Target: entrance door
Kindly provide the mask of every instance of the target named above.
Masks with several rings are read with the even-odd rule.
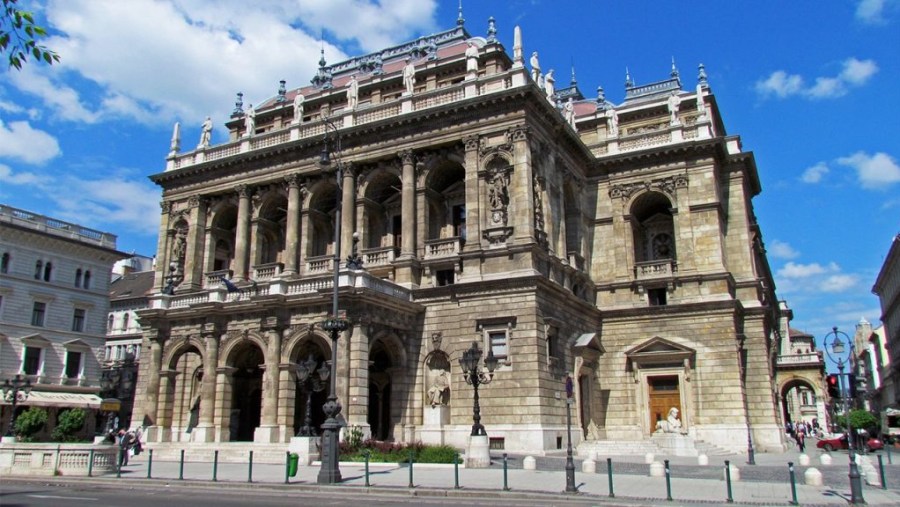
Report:
[[[657,421],[665,421],[668,415],[669,410],[673,407],[678,409],[681,415],[680,394],[678,376],[675,375],[671,376],[660,376],[648,377],[649,405],[649,414],[650,422],[649,429],[650,433],[655,432]]]

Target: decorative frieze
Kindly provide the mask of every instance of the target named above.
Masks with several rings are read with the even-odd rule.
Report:
[[[609,191],[609,196],[614,199],[621,198],[628,198],[637,193],[643,191],[657,190],[665,192],[671,195],[674,194],[676,189],[688,187],[688,178],[684,175],[679,175],[645,181],[613,185]]]

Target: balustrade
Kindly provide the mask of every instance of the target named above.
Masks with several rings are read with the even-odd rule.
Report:
[[[429,259],[446,257],[458,255],[461,250],[461,238],[457,237],[453,237],[451,238],[447,238],[426,240],[426,249],[425,258]]]
[[[635,263],[634,272],[636,281],[673,277],[677,270],[677,261],[670,259],[663,259],[665,260],[649,261]]]

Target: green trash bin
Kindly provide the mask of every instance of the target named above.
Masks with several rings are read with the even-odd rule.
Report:
[[[299,455],[296,453],[290,453],[288,463],[288,473],[290,477],[295,477],[297,473],[298,469],[299,461]]]

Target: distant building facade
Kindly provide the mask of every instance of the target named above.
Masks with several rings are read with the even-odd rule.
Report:
[[[323,59],[311,86],[283,91],[249,111],[239,99],[229,123],[229,142],[180,152],[181,138],[175,135],[165,171],[151,177],[163,190],[157,270],[149,309],[138,312],[143,338],[135,417],[145,422],[148,441],[224,441],[287,442],[302,424],[308,395],[319,408],[325,394],[304,392],[295,379],[299,359],[330,359],[332,343],[320,324],[329,314],[334,259],[360,254],[362,271],[342,263],[337,290],[351,326],[337,341],[337,390],[347,423],[380,440],[441,442],[463,448],[472,426],[472,390],[463,380],[457,361],[474,341],[501,360],[492,383],[481,388],[481,416],[495,447],[519,451],[561,449],[566,430],[565,377],[574,378],[576,440],[583,450],[623,442],[652,446],[670,409],[678,408],[683,436],[734,451],[745,451],[749,434],[757,450],[783,450],[783,420],[775,383],[780,311],[752,200],[761,190],[754,159],[725,128],[702,65],[695,86],[685,91],[675,66],[665,80],[640,86],[628,80],[623,103],[584,98],[575,83],[548,91],[539,69],[526,69],[519,32],[511,57],[493,35],[473,38],[462,26],[330,66]],[[335,212],[341,206],[340,251],[335,251]],[[328,171],[319,165],[323,149],[334,162]],[[321,410],[315,409],[312,422],[321,424]],[[465,53],[470,41],[478,57]]]
[[[785,423],[817,422],[824,428],[830,420],[827,409],[829,405],[825,383],[825,363],[822,351],[816,349],[814,336],[790,327],[790,321],[793,317],[793,312],[783,300],[780,304],[781,311],[780,338],[776,366],[776,381]]]
[[[893,239],[885,259],[872,290],[879,298],[882,314],[883,331],[881,335],[883,342],[883,346],[887,348],[887,360],[882,368],[880,395],[880,406],[884,409],[900,410],[900,233]]]
[[[104,348],[110,274],[113,264],[124,255],[116,249],[116,236],[0,204],[0,336],[0,380],[22,375],[32,383],[33,389],[27,401],[16,408],[21,411],[31,406],[46,407],[50,413],[49,422],[44,431],[48,435],[55,425],[59,412],[69,408],[80,407],[92,411],[85,433],[93,435],[96,420],[93,416],[100,405],[100,363]],[[10,407],[4,401],[1,426],[5,430],[11,415]]]

